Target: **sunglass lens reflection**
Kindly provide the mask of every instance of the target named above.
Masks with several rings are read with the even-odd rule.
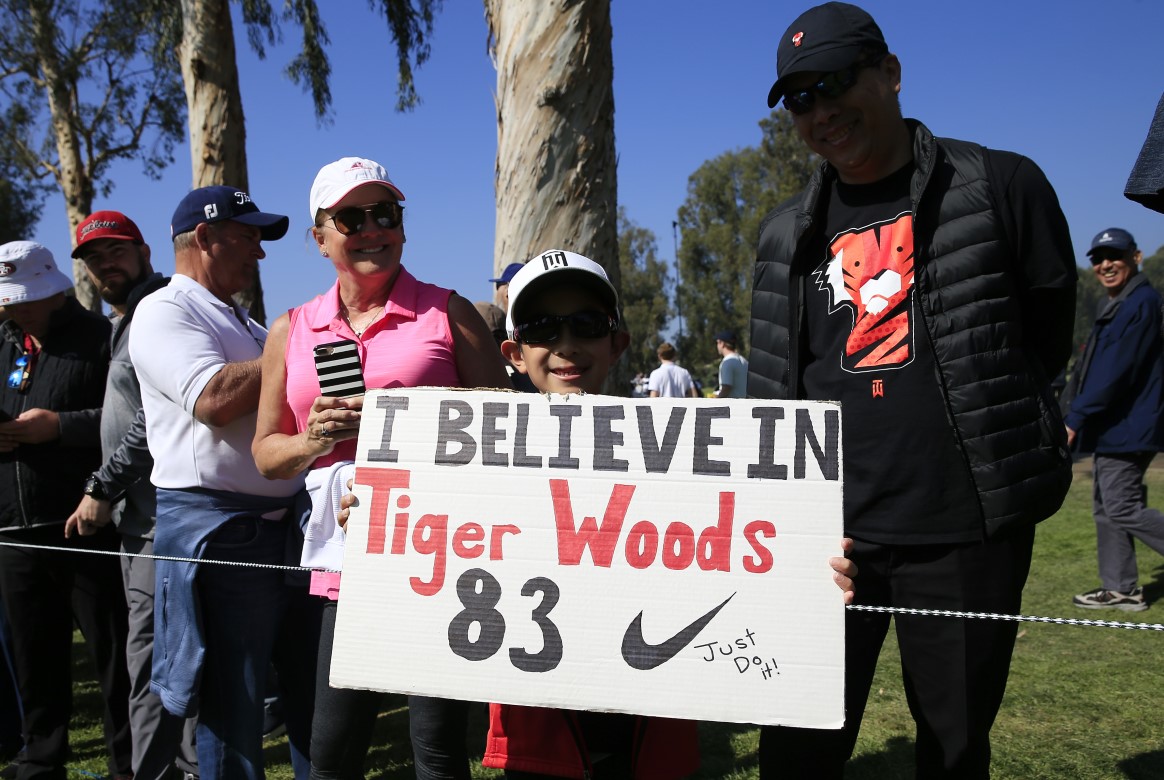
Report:
[[[385,202],[363,207],[347,207],[336,212],[332,218],[337,230],[345,235],[350,235],[359,231],[365,223],[366,215],[370,215],[379,227],[389,229],[397,227],[401,224],[403,207],[397,203]]]
[[[573,335],[578,338],[589,339],[599,338],[612,332],[614,326],[612,318],[602,312],[590,311],[566,315],[551,315],[518,327],[516,335],[519,341],[530,344],[540,344],[551,343],[560,338],[563,327],[568,325]]]

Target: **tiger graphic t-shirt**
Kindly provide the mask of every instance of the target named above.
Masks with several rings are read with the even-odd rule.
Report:
[[[912,163],[886,179],[870,185],[832,184],[822,242],[805,271],[805,346],[802,379],[807,398],[842,401],[846,533],[871,542],[903,544],[946,543],[981,539],[983,523],[968,468],[946,410],[938,368],[918,307],[909,185],[914,169]]]

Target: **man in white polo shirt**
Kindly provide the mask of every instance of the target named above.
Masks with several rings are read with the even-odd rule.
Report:
[[[230,297],[250,285],[265,254],[260,241],[280,239],[288,229],[288,217],[261,212],[246,193],[225,185],[192,190],[179,204],[172,219],[176,272],[169,284],[140,302],[130,340],[130,355],[140,381],[157,497],[156,555],[275,565],[287,563],[288,534],[298,531],[293,510],[303,479],[268,480],[259,474],[251,456],[261,378],[260,359],[267,333]],[[272,660],[279,672],[296,777],[306,777],[316,642],[305,605],[307,592],[288,585],[283,571],[255,567],[157,561],[153,688],[174,715],[199,717],[196,741],[201,779],[256,778],[263,776],[262,741],[263,701],[267,670]]]

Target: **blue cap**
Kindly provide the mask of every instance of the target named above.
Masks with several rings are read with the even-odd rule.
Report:
[[[1096,235],[1087,254],[1089,256],[1099,249],[1103,248],[1112,249],[1122,252],[1132,251],[1137,247],[1133,235],[1124,229],[1112,227],[1105,230]]]
[[[171,222],[171,238],[193,230],[200,223],[212,223],[230,220],[261,228],[261,239],[268,241],[277,240],[285,235],[289,226],[289,217],[261,212],[247,193],[234,186],[216,185],[193,190],[184,197],[174,212]]]
[[[512,263],[506,266],[499,278],[492,278],[488,280],[498,285],[510,283],[519,270],[520,271],[524,264],[522,263]]]

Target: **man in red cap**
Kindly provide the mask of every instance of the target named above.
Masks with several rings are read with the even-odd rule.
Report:
[[[131,683],[129,713],[133,744],[132,774],[139,780],[160,780],[172,774],[175,763],[185,771],[196,772],[192,727],[184,728],[187,720],[170,715],[149,687],[152,665],[155,568],[152,556],[156,508],[156,492],[149,478],[153,462],[148,449],[139,381],[128,354],[129,334],[138,301],[169,281],[152,270],[151,252],[135,222],[121,212],[108,210],[95,212],[78,224],[73,257],[81,259],[93,284],[113,311],[111,357],[101,421],[102,466],[87,479],[83,497],[66,524],[66,534],[90,535],[113,520],[121,539],[121,571],[129,607],[129,636],[126,655]]]
[[[1077,273],[1067,224],[1052,188],[1036,165],[1025,157],[931,134],[924,125],[901,114],[902,65],[870,15],[855,5],[833,1],[803,12],[778,41],[777,79],[768,96],[769,108],[782,101],[806,146],[823,160],[803,192],[764,217],[754,277],[748,391],[752,397],[840,400],[843,411],[845,529],[860,573],[856,605],[1017,614],[1032,554],[1035,524],[1057,511],[1071,481],[1065,431],[1048,388],[1070,355]],[[988,778],[991,728],[1005,690],[1016,633],[1015,622],[899,614],[894,616],[906,694],[915,721],[918,778]],[[846,614],[845,725],[839,732],[765,727],[760,740],[761,777],[840,778],[852,752],[890,614],[852,610]]]

